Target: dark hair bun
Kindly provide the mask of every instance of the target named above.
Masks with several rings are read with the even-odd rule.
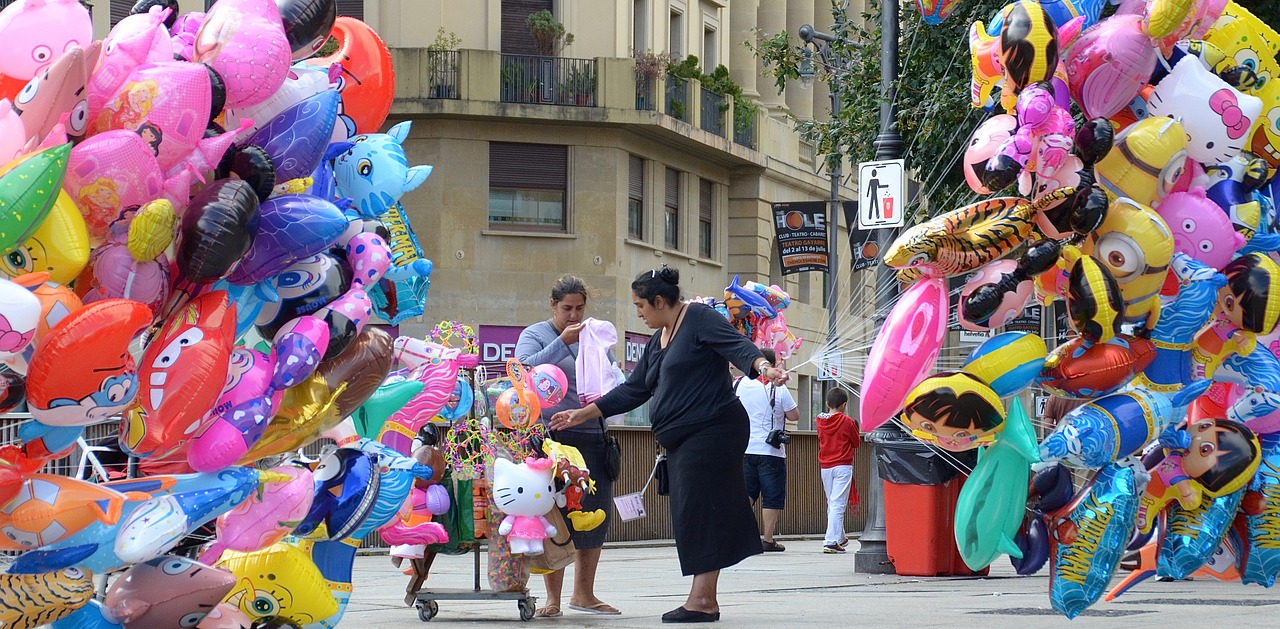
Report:
[[[663,266],[657,273],[657,277],[663,281],[674,286],[678,286],[680,278],[678,269]]]

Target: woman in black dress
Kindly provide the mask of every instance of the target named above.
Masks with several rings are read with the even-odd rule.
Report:
[[[768,363],[754,345],[711,308],[699,303],[686,304],[681,301],[678,270],[664,268],[643,273],[632,283],[633,301],[641,318],[651,329],[662,329],[648,343],[646,352],[626,382],[585,408],[555,413],[547,427],[561,430],[603,417],[624,413],[651,399],[650,416],[655,439],[666,449],[675,540],[683,574],[695,577],[686,604],[663,615],[663,622],[708,622],[720,619],[716,590],[720,570],[762,551],[758,528],[746,494],[742,465],[749,434],[748,415],[733,392],[728,367],[731,363],[752,378],[762,375],[780,386],[789,380],[787,372]]]

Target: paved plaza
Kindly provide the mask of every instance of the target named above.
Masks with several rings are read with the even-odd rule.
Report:
[[[1070,622],[1049,607],[1047,574],[1018,578],[1004,558],[996,562],[989,578],[925,578],[853,574],[853,546],[847,555],[822,555],[820,540],[781,540],[788,550],[754,557],[724,572],[720,581],[722,620],[714,626],[763,628],[786,627],[972,627],[976,628],[1117,627],[1274,627],[1280,615],[1280,590],[1203,580],[1163,583],[1148,579],[1113,603],[1100,602]],[[597,591],[601,599],[624,611],[621,617],[594,616],[566,609],[562,618],[530,620],[534,625],[614,628],[659,626],[661,614],[682,604],[690,581],[680,576],[674,545],[608,545],[601,559]],[[342,627],[356,629],[421,626],[417,612],[402,603],[408,578],[392,567],[387,556],[361,556],[355,562],[355,592]],[[496,622],[521,623],[515,601],[441,601],[431,626],[487,626]],[[466,588],[472,587],[472,557],[438,557],[427,587]],[[532,594],[543,599],[541,577],[531,579]]]

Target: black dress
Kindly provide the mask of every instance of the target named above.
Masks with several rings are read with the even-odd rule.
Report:
[[[682,323],[665,349],[661,345],[661,334],[654,335],[628,381],[595,402],[606,416],[624,413],[650,400],[650,417],[656,439],[667,450],[673,528],[682,571],[685,575],[701,574],[732,566],[746,557],[763,552],[758,530],[746,492],[741,465],[749,434],[748,415],[734,394],[728,368],[730,361],[750,377],[757,377],[753,364],[762,356],[757,348],[714,310],[702,304],[689,304]]]

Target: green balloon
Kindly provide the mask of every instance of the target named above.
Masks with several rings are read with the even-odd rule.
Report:
[[[402,381],[385,384],[376,389],[372,396],[352,413],[351,417],[360,436],[367,439],[376,440],[386,420],[415,396],[423,390],[424,383],[417,381]]]
[[[1030,421],[1020,401],[1014,399],[1003,430],[995,444],[980,453],[975,468],[958,495],[954,527],[955,536],[960,554],[968,567],[975,571],[985,568],[1003,553],[1020,559],[1023,554],[1013,540],[1024,518],[1028,495],[1031,464],[1039,460],[1037,445]]]

